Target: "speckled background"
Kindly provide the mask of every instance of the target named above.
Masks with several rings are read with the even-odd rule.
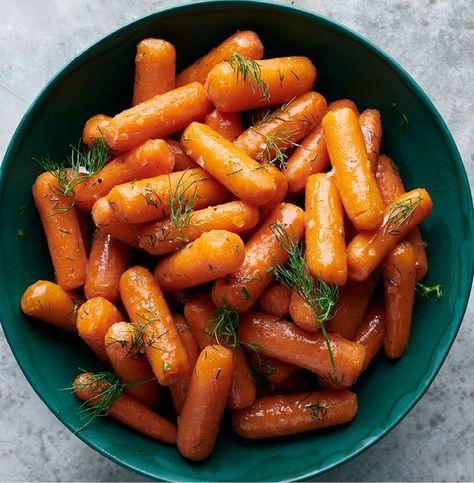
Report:
[[[474,179],[474,0],[345,0],[296,0],[280,2],[315,11],[345,24],[374,42],[401,63],[429,95],[451,129],[465,163],[472,187]],[[474,480],[474,314],[472,297],[462,328],[444,365],[431,388],[406,419],[382,441],[359,457],[321,478],[328,481]],[[138,0],[0,0],[0,160],[18,122],[40,89],[61,66],[100,37],[131,20],[170,5],[185,3],[180,1]],[[114,464],[94,452],[63,427],[29,387],[0,331],[0,481],[144,481],[140,477]]]

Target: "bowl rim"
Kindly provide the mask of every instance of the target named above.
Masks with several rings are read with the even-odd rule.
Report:
[[[81,66],[98,47],[104,46],[113,38],[145,20],[195,8],[210,8],[224,6],[259,8],[264,8],[289,14],[304,17],[317,22],[361,44],[387,65],[427,109],[439,126],[445,138],[451,155],[459,167],[460,183],[464,193],[463,204],[471,215],[468,219],[467,230],[470,240],[474,239],[474,211],[472,195],[465,167],[452,135],[442,117],[428,96],[407,71],[393,58],[367,38],[339,22],[318,13],[306,9],[269,0],[198,0],[193,2],[189,1],[177,6],[168,6],[130,21],[101,37],[70,59],[49,79],[36,96],[24,114],[9,143],[0,166],[0,199],[5,189],[7,169],[13,162],[7,163],[29,129],[35,116],[46,101],[47,94],[66,76]],[[466,291],[463,297],[461,309],[458,318],[451,321],[449,331],[451,340],[437,359],[436,367],[428,370],[422,383],[417,388],[418,394],[410,403],[406,410],[393,419],[380,434],[361,444],[339,461],[321,466],[316,469],[305,470],[292,477],[292,481],[300,481],[326,473],[348,462],[365,451],[390,433],[411,411],[427,391],[441,368],[455,340],[467,308],[470,291]],[[0,313],[0,320],[6,339],[18,365],[30,385],[49,410],[77,437],[98,453],[123,467],[140,475],[160,481],[165,481],[169,477],[172,481],[175,476],[162,469],[160,477],[123,460],[103,448],[80,432],[76,432],[74,427],[64,419],[56,407],[45,398],[31,379],[21,360],[18,348],[12,343],[8,327]],[[10,303],[5,295],[4,280],[0,275],[0,300],[2,309]],[[474,272],[474,256],[470,255],[470,277],[469,286],[472,287]],[[184,479],[181,481],[200,481]],[[4,264],[1,256],[0,263]]]

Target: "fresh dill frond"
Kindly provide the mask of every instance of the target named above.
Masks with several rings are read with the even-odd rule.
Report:
[[[443,293],[441,284],[431,285],[433,286],[427,286],[419,282],[417,282],[415,288],[421,295],[423,297],[428,299],[433,293],[435,296],[435,300],[438,302],[442,297]]]
[[[304,406],[311,411],[312,418],[318,421],[323,421],[325,417],[327,412],[327,408],[320,403],[320,401],[315,402],[317,403],[306,405],[308,406]]]
[[[234,311],[225,303],[224,303],[214,311],[211,318],[207,323],[205,328],[208,336],[219,344],[229,348],[234,352],[239,346],[239,342],[237,336],[237,331],[239,324],[239,315]]]
[[[337,285],[332,286],[321,280],[314,280],[309,271],[303,252],[302,246],[295,238],[290,236],[284,227],[280,223],[272,224],[272,230],[281,248],[285,251],[288,256],[288,260],[286,264],[282,264],[277,261],[274,266],[270,267],[268,271],[272,274],[275,280],[290,290],[296,293],[311,307],[320,326],[326,344],[333,369],[336,370],[334,359],[330,343],[325,326],[325,322],[331,318],[333,310],[337,302],[339,295],[339,290]]]
[[[257,128],[267,123],[275,120],[286,121],[282,116],[285,112],[288,107],[295,99],[295,96],[293,98],[272,111],[270,109],[262,113],[258,117],[254,122],[252,118],[253,128]]]
[[[237,75],[237,84],[241,78],[245,82],[249,83],[253,93],[259,92],[261,96],[261,100],[267,102],[270,100],[270,90],[268,84],[262,80],[260,65],[253,59],[241,55],[233,51],[230,58],[226,60]]]
[[[405,113],[402,113],[401,118],[401,125],[402,129],[406,131],[407,130],[409,126],[409,122],[407,117]]]
[[[25,230],[21,228],[18,228],[16,234],[17,234],[17,238],[21,240],[26,240],[27,238],[27,234]]]
[[[116,344],[123,348],[127,347],[126,356],[131,356],[133,358],[140,354],[140,350],[143,348],[144,342],[144,333],[146,325],[150,322],[141,323],[139,322],[131,322],[127,324],[127,328],[129,337],[125,339],[119,339],[110,337],[110,342],[108,342],[107,347]],[[138,314],[137,314],[140,318],[144,318]]]
[[[410,222],[417,208],[423,199],[419,196],[411,197],[396,203],[384,224],[383,228],[384,230],[384,235],[390,234],[391,235],[398,235],[403,225]]]

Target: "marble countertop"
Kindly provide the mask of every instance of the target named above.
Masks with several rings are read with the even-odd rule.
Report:
[[[324,0],[288,0],[280,2],[311,10],[336,20],[357,31],[378,45],[405,67],[432,99],[450,128],[463,158],[472,187],[474,183],[474,97],[472,88],[474,76],[474,0],[348,0],[344,1]],[[360,456],[321,478],[327,481],[474,480],[474,303],[470,303],[460,332],[444,365],[430,389],[409,415],[387,437]],[[178,0],[136,0],[128,2],[120,0],[0,0],[0,160],[3,155],[15,128],[29,105],[42,87],[61,66],[99,38],[131,20],[170,5],[185,3]],[[97,454],[72,434],[53,416],[30,387],[17,365],[3,336],[0,331],[0,481],[145,481],[139,477]]]

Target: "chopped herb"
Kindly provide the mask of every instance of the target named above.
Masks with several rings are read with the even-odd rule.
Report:
[[[390,234],[391,235],[399,235],[402,226],[410,222],[417,208],[423,199],[417,195],[416,197],[408,198],[399,202],[395,203],[389,216],[384,225],[384,235]]]
[[[249,292],[248,291],[246,287],[242,287],[242,293],[243,295],[247,301],[250,300],[251,297]]]
[[[402,113],[401,118],[401,125],[402,129],[406,131],[408,129],[409,123],[408,119],[405,113]]]
[[[417,282],[415,287],[418,292],[425,298],[429,298],[433,293],[435,296],[435,300],[438,301],[442,298],[443,293],[442,290],[442,286],[439,284],[434,285],[430,286],[427,286],[421,283]]]
[[[21,229],[17,229],[16,236],[21,240],[26,240],[27,236],[26,232],[25,230],[20,228]]]

